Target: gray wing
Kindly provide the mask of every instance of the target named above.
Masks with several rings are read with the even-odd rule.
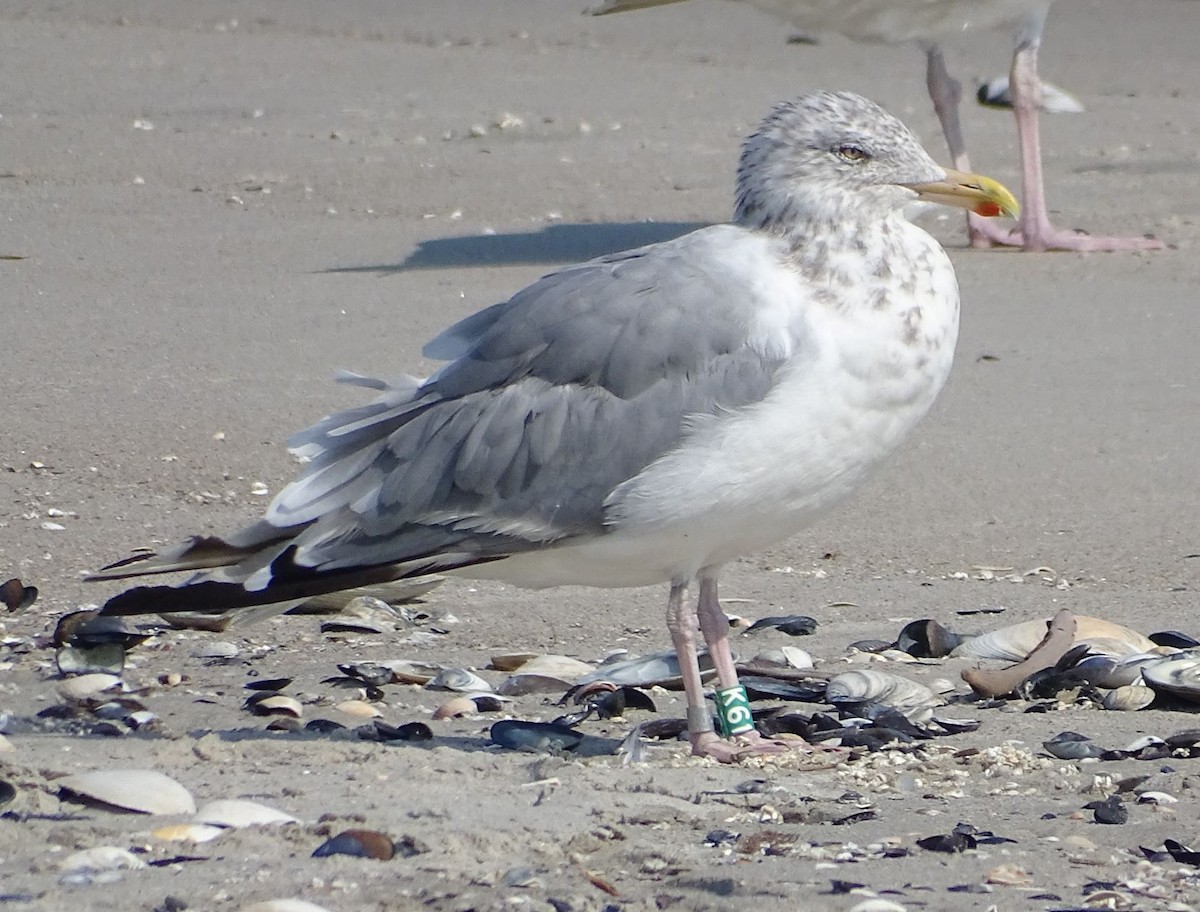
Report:
[[[737,255],[738,244],[763,245],[763,239],[724,225],[674,241],[600,259],[552,273],[512,297],[451,327],[425,348],[428,356],[453,359],[423,383],[410,379],[386,386],[376,402],[329,417],[288,443],[312,459],[304,474],[274,500],[265,519],[275,527],[307,526],[293,538],[295,564],[323,570],[433,558],[433,566],[461,565],[605,531],[604,501],[610,492],[681,442],[690,416],[734,410],[763,399],[786,360],[780,352],[802,349],[803,325],[784,327],[788,342],[755,339],[756,313],[767,305],[748,278],[746,258]],[[379,381],[357,380],[380,389]]]

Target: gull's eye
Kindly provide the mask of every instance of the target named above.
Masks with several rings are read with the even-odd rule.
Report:
[[[871,159],[871,155],[864,149],[858,145],[850,144],[840,144],[833,149],[834,153],[845,161],[852,163],[861,163]]]

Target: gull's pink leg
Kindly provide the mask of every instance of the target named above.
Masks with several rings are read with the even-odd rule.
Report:
[[[1038,102],[1040,91],[1037,63],[1040,34],[1040,28],[1037,33],[1022,40],[1014,53],[1010,82],[1022,164],[1023,188],[1022,210],[1019,230],[1006,230],[992,220],[969,216],[973,245],[980,246],[989,242],[1000,245],[1020,246],[1027,251],[1063,250],[1104,252],[1109,251],[1160,249],[1163,245],[1156,239],[1141,237],[1101,237],[1070,230],[1056,229],[1050,222],[1045,197],[1038,122]]]
[[[716,756],[724,762],[730,762],[735,758],[720,756],[720,747],[726,744],[714,731],[711,712],[705,699],[697,654],[697,616],[684,601],[687,591],[687,582],[671,584],[667,613],[667,624],[678,659],[686,698],[689,739],[694,754]]]
[[[738,678],[728,637],[729,631],[729,621],[719,605],[717,582],[715,578],[701,577],[699,583],[699,598],[697,608],[697,620],[722,688],[738,686]],[[736,737],[736,744],[721,740],[715,745],[705,744],[705,753],[727,762],[747,756],[758,756],[783,752],[793,748],[787,743],[763,738],[756,730]],[[730,754],[726,760],[725,753]]]

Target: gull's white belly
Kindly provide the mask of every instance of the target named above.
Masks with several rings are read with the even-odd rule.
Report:
[[[464,575],[500,579],[531,587],[574,584],[607,587],[647,585],[694,577],[701,569],[714,568],[736,557],[764,549],[796,533],[855,488],[866,474],[896,447],[929,408],[948,377],[957,327],[957,296],[943,314],[935,313],[934,333],[918,345],[878,333],[877,328],[834,315],[814,329],[829,341],[815,359],[798,362],[763,402],[735,413],[703,418],[681,445],[616,490],[610,498],[609,533],[471,568]]]

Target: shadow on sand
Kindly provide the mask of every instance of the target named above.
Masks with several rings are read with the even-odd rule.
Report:
[[[672,239],[704,226],[701,222],[635,222],[631,223],[567,224],[556,223],[536,231],[505,234],[493,234],[438,238],[422,241],[402,262],[335,267],[323,271],[329,273],[371,273],[388,274],[413,270],[543,264],[548,265],[577,263],[607,254]]]

